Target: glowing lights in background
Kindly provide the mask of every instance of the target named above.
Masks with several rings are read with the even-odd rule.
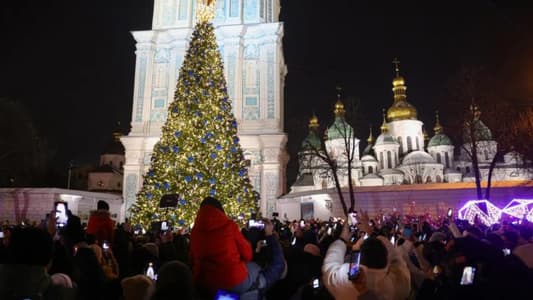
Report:
[[[502,210],[487,200],[472,200],[467,202],[458,212],[459,218],[466,220],[473,224],[476,214],[481,222],[486,225],[491,225],[499,222],[502,216],[506,216],[519,219],[523,219],[525,217],[529,222],[533,222],[533,199],[512,199]]]

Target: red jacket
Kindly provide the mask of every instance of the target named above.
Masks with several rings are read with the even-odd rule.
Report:
[[[91,213],[88,223],[86,233],[92,235],[94,235],[97,240],[101,243],[104,241],[113,242],[114,226],[114,221],[110,217],[109,211],[103,210],[98,210]]]
[[[252,259],[252,250],[250,244],[241,233],[237,224],[231,220],[220,210],[210,205],[205,205],[200,208],[190,236],[190,251],[191,261],[193,265],[193,278],[196,285],[208,289],[212,292],[218,289],[228,289],[233,287],[244,281],[247,275],[246,263]]]

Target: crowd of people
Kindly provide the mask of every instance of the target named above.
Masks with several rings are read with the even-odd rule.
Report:
[[[111,220],[107,203],[100,201],[85,227],[78,217],[69,212],[65,227],[58,226],[53,210],[40,225],[4,226],[0,251],[0,299],[16,300],[81,299],[143,300],[172,299],[364,299],[368,300],[443,299],[530,299],[533,291],[533,225],[525,220],[503,220],[498,224],[486,227],[476,219],[473,224],[450,217],[441,217],[433,220],[425,216],[402,216],[398,213],[369,217],[364,211],[352,212],[344,219],[308,220],[251,219],[242,227],[226,215],[218,199],[208,197],[202,202],[192,229],[157,223],[147,231],[126,223],[116,224]]]

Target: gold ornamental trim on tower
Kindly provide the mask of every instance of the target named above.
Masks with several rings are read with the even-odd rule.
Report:
[[[382,133],[386,133],[388,130],[388,126],[386,120],[386,114],[385,109],[382,110],[383,116],[383,120],[382,124],[380,128]]]
[[[442,127],[440,123],[439,113],[438,109],[436,112],[435,110],[436,117],[435,115],[436,120],[435,125],[433,129],[435,134],[440,134],[442,131]]]
[[[345,113],[345,109],[344,105],[341,100],[341,87],[337,87],[337,103],[336,101],[334,112],[336,117],[344,117]]]
[[[369,130],[369,136],[367,140],[368,145],[369,144],[373,144],[374,143],[374,139],[372,129],[372,125],[370,125]]]
[[[200,0],[197,5],[198,5],[196,15],[198,23],[199,22],[208,22],[212,20],[214,18],[215,14],[215,4],[216,0]]]
[[[409,119],[416,120],[417,118],[417,111],[411,104],[407,102],[405,79],[400,75],[400,70],[399,66],[400,62],[396,57],[393,61],[395,72],[395,76],[392,82],[393,88],[392,87],[394,101],[392,106],[388,109],[387,114],[387,118],[390,123],[390,121],[405,120]]]
[[[316,130],[320,127],[318,117],[314,114],[313,114],[309,121],[308,128],[311,130]]]

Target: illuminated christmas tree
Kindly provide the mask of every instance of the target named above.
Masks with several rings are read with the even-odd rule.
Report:
[[[169,106],[167,119],[159,142],[154,146],[150,169],[144,177],[144,184],[137,196],[137,202],[131,207],[131,219],[133,224],[140,224],[147,229],[153,221],[170,221],[177,225],[190,225],[194,220],[202,200],[209,195],[220,200],[227,215],[231,217],[248,216],[257,209],[258,197],[249,180],[246,164],[237,134],[237,123],[232,113],[231,104],[227,91],[222,62],[210,17],[200,16],[193,33],[191,42],[179,74],[174,100]],[[160,198],[166,194],[176,194],[179,198],[177,208],[159,208]]]

